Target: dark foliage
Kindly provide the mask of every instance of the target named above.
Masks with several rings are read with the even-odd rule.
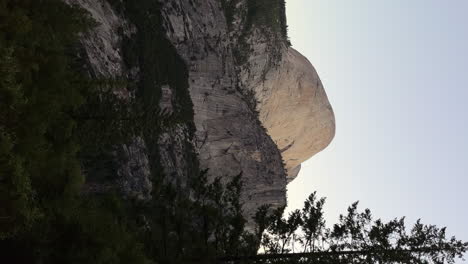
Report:
[[[239,9],[238,6],[240,2],[239,0],[220,0],[224,11],[228,27],[231,28],[235,18],[237,16],[245,20],[244,30],[247,34],[254,26],[261,29],[267,29],[273,33],[278,35],[282,41],[289,44],[286,14],[286,5],[284,0],[247,0],[246,3],[245,10]]]
[[[0,168],[0,247],[2,259],[12,263],[143,263],[145,259],[141,246],[122,222],[121,202],[115,195],[87,198],[81,195],[84,180],[79,154],[92,143],[85,145],[93,129],[87,126],[87,122],[98,118],[81,115],[88,113],[96,114],[86,107],[93,105],[90,99],[97,94],[97,86],[88,80],[81,69],[82,61],[77,60],[79,35],[94,25],[83,10],[65,4],[58,0],[39,1],[33,0],[12,1],[0,0],[0,73],[1,77],[0,92]],[[106,121],[109,128],[115,128],[116,124]],[[114,132],[115,137],[120,137],[119,133]],[[112,138],[107,141],[119,140]]]
[[[79,188],[82,180],[79,161],[75,158],[78,150],[75,134],[77,124],[67,113],[75,110],[83,103],[88,87],[83,85],[83,80],[77,72],[72,70],[74,62],[68,55],[73,49],[77,36],[91,24],[81,10],[69,7],[58,1],[52,1],[46,6],[36,1],[13,1],[1,0],[0,5],[0,54],[1,58],[0,121],[1,204],[0,219],[0,237],[9,237],[31,226],[33,222],[44,217],[44,209],[41,205],[45,203],[68,203]]]
[[[357,202],[349,206],[347,215],[341,215],[338,223],[330,229],[326,227],[323,215],[324,198],[318,199],[315,192],[305,201],[303,209],[291,212],[287,218],[283,217],[283,208],[275,209],[270,215],[266,207],[260,209],[255,219],[258,227],[257,238],[262,235],[261,229],[266,231],[261,238],[260,248],[265,254],[239,257],[222,258],[227,261],[241,260],[259,263],[386,263],[454,263],[455,259],[462,258],[468,247],[468,242],[459,241],[454,237],[447,238],[445,228],[439,228],[433,225],[424,225],[418,220],[412,229],[408,231],[403,218],[393,220],[386,222],[379,219],[374,221],[369,208],[360,213],[357,208]]]
[[[236,36],[236,42],[233,48],[233,56],[237,65],[241,67],[249,67],[248,60],[253,50],[253,43],[251,43],[251,36],[259,37],[258,41],[265,42],[266,46],[265,52],[269,54],[267,64],[261,76],[264,79],[268,70],[279,65],[284,47],[291,46],[288,34],[286,14],[286,5],[284,0],[248,0],[244,1],[238,0],[220,0],[226,19],[228,30]],[[234,20],[238,20],[235,26]],[[254,34],[254,32],[259,33],[261,34]]]
[[[254,25],[261,27],[266,27],[274,32],[278,32],[280,35],[282,40],[288,42],[287,25],[285,4],[285,0],[247,0],[247,29],[249,29]]]

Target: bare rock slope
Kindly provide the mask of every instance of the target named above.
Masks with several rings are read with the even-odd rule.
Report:
[[[279,65],[269,70],[262,81],[254,82],[252,87],[259,102],[258,107],[261,121],[280,150],[288,172],[288,182],[294,179],[299,172],[301,163],[308,159],[322,150],[332,141],[335,133],[335,123],[334,114],[320,79],[312,64],[302,55],[292,48],[286,48],[283,53]]]

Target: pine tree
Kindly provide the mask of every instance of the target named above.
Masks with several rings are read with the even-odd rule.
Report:
[[[282,216],[282,209],[274,210],[268,215],[263,207],[256,218],[258,230],[267,230],[261,239],[260,245],[265,254],[236,257],[223,257],[223,261],[257,261],[256,263],[409,263],[454,263],[455,259],[462,258],[468,247],[468,243],[446,236],[446,228],[439,228],[433,225],[423,225],[419,219],[408,233],[403,217],[386,222],[379,219],[374,221],[370,210],[358,211],[358,202],[354,203],[349,207],[346,215],[340,215],[339,222],[330,229],[326,228],[323,214],[324,198],[318,199],[313,192],[305,202],[302,211],[297,210],[289,214],[288,219]],[[299,248],[299,253],[295,250]]]

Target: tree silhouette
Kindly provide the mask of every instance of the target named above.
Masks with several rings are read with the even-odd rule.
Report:
[[[282,217],[283,208],[273,210],[269,215],[266,207],[260,208],[255,219],[258,231],[266,230],[262,237],[257,234],[257,238],[261,238],[259,245],[264,254],[238,257],[224,257],[222,261],[256,261],[256,263],[429,263],[454,263],[455,259],[462,258],[468,247],[468,243],[458,240],[454,237],[446,238],[446,228],[439,228],[433,225],[423,225],[419,219],[411,229],[407,230],[404,217],[385,222],[380,219],[374,221],[370,209],[358,212],[358,202],[353,203],[349,208],[346,215],[340,215],[339,222],[330,229],[326,227],[323,215],[324,198],[318,199],[314,191],[305,202],[303,209],[291,212],[287,218]],[[300,244],[301,252],[296,252],[296,244]]]

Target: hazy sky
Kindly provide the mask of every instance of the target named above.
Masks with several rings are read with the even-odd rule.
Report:
[[[340,0],[287,0],[287,14],[290,37],[294,48],[306,56],[318,71],[336,115],[336,136],[329,147],[303,164],[303,168],[297,179],[288,186],[289,210],[301,207],[305,198],[316,189],[319,195],[327,197],[326,216],[329,224],[334,223],[340,213],[345,213],[347,206],[359,199],[362,208],[370,208],[375,216],[387,219],[407,215],[407,221],[412,223],[419,217],[424,222],[448,227],[448,234],[454,234],[461,239],[468,240],[468,215],[466,203],[468,199],[468,71],[468,1],[460,0]]]

